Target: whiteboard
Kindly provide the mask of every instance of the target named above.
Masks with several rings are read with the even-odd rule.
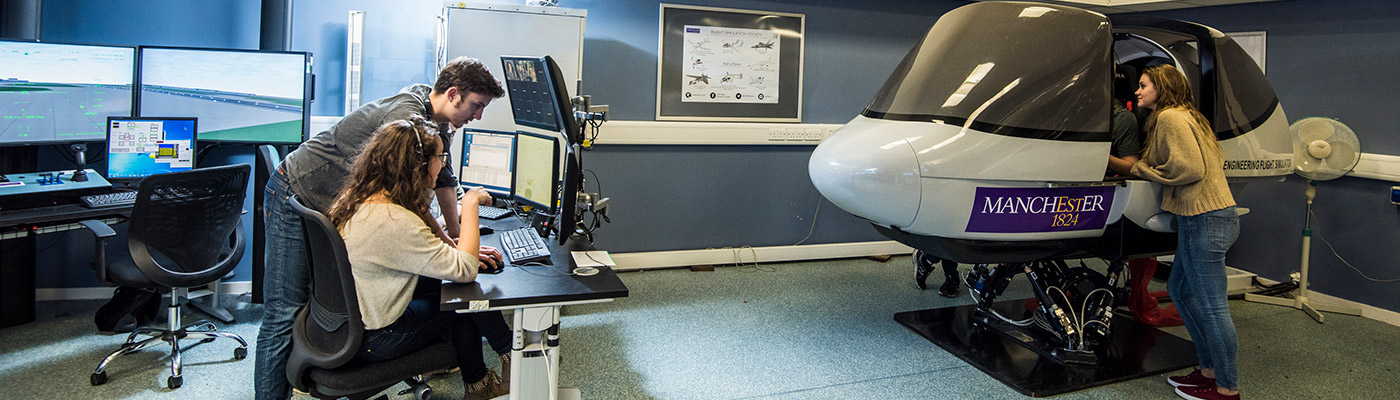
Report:
[[[586,10],[519,5],[448,2],[444,10],[447,31],[446,56],[439,64],[460,56],[472,57],[481,60],[498,80],[502,79],[500,56],[552,56],[560,68],[571,95],[575,96],[581,74],[582,50]],[[468,128],[497,130],[510,132],[534,128],[516,127],[508,95],[491,103],[484,111],[482,119],[468,124]],[[454,165],[460,165],[461,135],[455,135],[453,146]]]

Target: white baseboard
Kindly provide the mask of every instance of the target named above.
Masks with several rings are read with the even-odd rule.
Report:
[[[88,287],[86,288],[46,288],[36,289],[36,301],[69,300],[91,300],[96,299],[103,300],[111,298],[115,289],[111,287]],[[240,282],[225,282],[221,284],[221,288],[225,294],[230,294],[251,292],[252,288],[251,281],[242,281]]]
[[[1342,306],[1356,307],[1362,310],[1361,316],[1367,318],[1397,326],[1400,326],[1400,312],[1387,310],[1353,301],[1339,298],[1315,291],[1310,290],[1308,294],[1309,299],[1324,303]],[[1258,280],[1262,283],[1268,285],[1278,284],[1280,282],[1258,276]]]
[[[860,257],[876,255],[903,254],[912,252],[912,248],[894,241],[879,241],[875,242],[865,242],[788,246],[753,247],[667,251],[611,254],[612,259],[617,263],[616,270],[636,270],[707,265],[730,265],[740,263],[750,264],[756,262],[775,262]]]

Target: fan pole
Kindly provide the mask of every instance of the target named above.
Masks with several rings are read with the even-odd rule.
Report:
[[[1298,286],[1291,299],[1251,294],[1246,294],[1245,301],[1264,303],[1291,307],[1302,310],[1319,323],[1323,323],[1324,315],[1319,312],[1323,311],[1351,315],[1361,315],[1360,307],[1345,306],[1322,303],[1314,303],[1308,299],[1308,289],[1311,240],[1312,233],[1310,228],[1311,216],[1311,207],[1315,198],[1317,181],[1311,179],[1306,186],[1304,193],[1306,201],[1305,225],[1302,231],[1301,268]]]

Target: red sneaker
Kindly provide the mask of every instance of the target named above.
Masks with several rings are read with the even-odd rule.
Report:
[[[1174,387],[1185,387],[1214,386],[1215,380],[1203,376],[1200,369],[1197,369],[1186,375],[1180,376],[1172,376],[1168,377],[1167,382]]]
[[[1191,400],[1238,400],[1242,397],[1238,393],[1234,395],[1224,395],[1219,393],[1215,385],[1208,385],[1191,387],[1185,386],[1180,386],[1175,389],[1176,394],[1184,399]]]

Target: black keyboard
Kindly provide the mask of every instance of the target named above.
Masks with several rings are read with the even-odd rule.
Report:
[[[80,198],[84,205],[90,208],[95,208],[133,205],[136,201],[137,191],[119,191],[109,193],[81,196]]]
[[[495,232],[499,237],[502,246],[501,250],[510,264],[516,265],[534,262],[545,264],[550,264],[551,253],[547,244],[532,228],[527,227],[513,230]]]
[[[479,217],[485,219],[494,220],[499,219],[511,214],[511,210],[508,209],[492,207],[483,205],[479,205]]]

